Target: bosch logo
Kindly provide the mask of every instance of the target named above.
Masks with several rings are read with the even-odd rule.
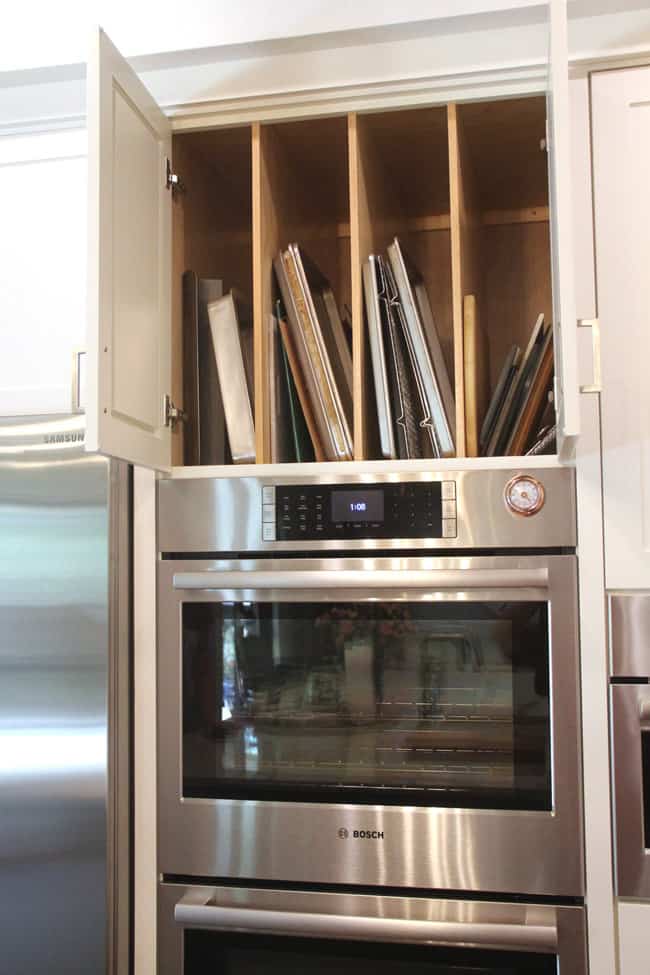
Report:
[[[384,831],[372,830],[362,830],[353,830],[351,835],[353,839],[384,840]],[[350,836],[350,831],[343,827],[338,830],[339,839],[348,839]]]

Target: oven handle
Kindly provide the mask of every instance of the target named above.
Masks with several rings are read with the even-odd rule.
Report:
[[[556,924],[529,924],[400,919],[395,918],[355,916],[220,906],[208,903],[197,903],[190,894],[187,900],[181,899],[174,908],[174,920],[179,925],[225,931],[283,934],[289,936],[449,945],[460,946],[475,946],[500,950],[519,950],[553,953],[558,951],[558,933]]]
[[[392,570],[335,569],[311,570],[221,570],[173,573],[173,586],[174,590],[263,590],[359,589],[372,590],[397,588],[426,590],[513,589],[533,588],[549,589],[549,571],[547,567],[506,569]]]

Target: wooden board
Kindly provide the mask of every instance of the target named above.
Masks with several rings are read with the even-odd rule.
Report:
[[[327,459],[319,436],[313,411],[298,359],[290,329],[287,321],[279,319],[278,324],[298,397],[305,421],[314,450],[315,460],[320,463]]]
[[[386,197],[388,186],[384,169],[374,161],[365,124],[366,120],[352,113],[348,118],[350,205],[350,241],[352,281],[353,368],[354,460],[364,460],[378,455],[378,431],[372,392],[372,384],[362,282],[362,267],[369,255],[380,250],[379,228],[384,223],[382,202]]]
[[[465,419],[465,396],[463,299],[466,294],[474,294],[478,302],[482,301],[481,219],[478,197],[476,178],[468,145],[456,105],[448,105],[450,194],[453,332],[454,338],[456,420],[457,456],[467,455]]]
[[[271,314],[273,301],[272,260],[282,244],[283,235],[277,207],[279,202],[276,175],[282,171],[282,164],[271,130],[256,123],[252,130],[253,236],[253,307],[254,329],[254,372],[256,460],[259,464],[271,462],[271,440],[269,406],[270,398],[268,365],[267,316]]]
[[[466,295],[463,302],[464,336],[464,367],[466,452],[469,457],[479,456],[479,434],[487,406],[489,385],[488,347],[487,338],[480,325],[476,295]]]
[[[529,396],[524,409],[518,420],[515,431],[507,451],[511,455],[519,455],[523,454],[533,435],[540,417],[547,403],[547,394],[552,382],[554,364],[552,339],[549,339],[543,351],[543,356],[531,387]]]

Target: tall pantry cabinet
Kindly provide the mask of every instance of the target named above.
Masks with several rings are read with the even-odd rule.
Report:
[[[601,398],[604,562],[609,634],[610,705],[614,801],[615,872],[619,929],[620,975],[633,975],[646,969],[650,948],[650,751],[647,699],[650,674],[650,384],[647,377],[650,358],[650,189],[647,178],[650,165],[650,66],[595,73],[592,79],[595,237],[602,360],[602,394]]]

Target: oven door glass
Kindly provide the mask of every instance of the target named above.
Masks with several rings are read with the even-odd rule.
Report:
[[[552,809],[549,680],[549,606],[548,602],[388,601],[382,599],[339,602],[183,602],[182,607],[182,784],[184,797],[265,799],[547,810]],[[513,966],[494,971],[520,971]]]
[[[213,975],[217,972],[227,975],[283,975],[308,972],[312,975],[555,975],[557,968],[557,956],[518,952],[379,943],[327,941],[308,938],[288,938],[275,936],[223,934],[189,929],[184,932],[184,975]]]

